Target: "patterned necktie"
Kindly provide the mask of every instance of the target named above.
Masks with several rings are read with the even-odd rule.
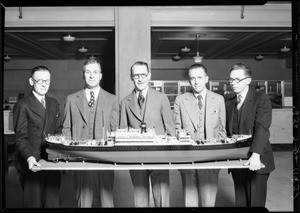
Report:
[[[93,108],[94,104],[95,104],[95,100],[94,93],[93,91],[90,91],[90,99],[88,105],[89,107]]]
[[[198,106],[201,111],[202,105],[203,107],[202,100],[202,96],[200,95],[198,95],[197,99],[198,97]]]
[[[44,95],[41,99],[41,102],[44,108],[46,108],[45,98]]]
[[[242,104],[242,97],[243,96],[239,95],[237,97],[237,109],[239,110]]]
[[[142,109],[145,97],[144,99],[144,96],[142,94],[142,92],[139,92],[138,101],[138,102],[140,109]]]

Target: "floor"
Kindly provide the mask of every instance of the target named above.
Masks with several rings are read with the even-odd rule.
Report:
[[[270,211],[293,211],[293,183],[292,179],[293,165],[293,160],[292,151],[275,151],[274,153],[276,166],[276,170],[271,173],[268,183],[268,191],[266,204],[266,208]],[[133,207],[133,190],[128,171],[116,171],[115,176],[114,194],[115,202],[115,207],[121,207],[125,208],[129,207]],[[221,170],[219,177],[219,187],[216,202],[216,207],[234,207],[234,195],[233,182],[231,177],[226,170]],[[8,208],[22,208],[22,192],[18,180],[18,175],[13,165],[10,165],[8,174],[6,203]],[[61,207],[68,208],[76,208],[75,198],[74,196],[75,192],[71,172],[64,172],[62,175],[62,182],[60,196],[60,201]],[[182,190],[180,177],[178,171],[170,171],[170,207],[183,207]],[[99,203],[95,197],[93,207],[99,207]]]

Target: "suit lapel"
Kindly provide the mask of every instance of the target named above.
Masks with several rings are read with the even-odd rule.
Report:
[[[152,105],[155,104],[155,92],[154,94],[153,89],[149,88],[148,87],[148,92],[145,102],[145,112],[144,119],[145,121],[150,120],[151,120],[150,115],[151,117],[150,113],[152,112],[148,109],[153,109]]]
[[[45,121],[44,130],[47,130],[49,117],[56,116],[52,114],[52,111],[56,108],[52,106],[52,102],[50,101],[49,100],[47,96],[45,96],[46,108],[46,112]]]
[[[75,101],[76,104],[83,119],[86,124],[87,124],[87,120],[89,120],[84,116],[86,115],[85,111],[84,100],[85,98],[86,100],[85,91],[83,88],[77,95]]]
[[[227,106],[227,111],[225,111],[229,114],[227,116],[228,122],[227,120],[228,126],[228,132],[229,130],[228,134],[231,135],[233,134],[233,118],[235,107],[236,109],[235,102],[236,96],[232,96],[234,97],[228,97],[228,101],[226,101],[227,105],[226,108]]]
[[[213,128],[211,128],[212,123],[211,116],[213,113],[214,107],[212,107],[215,103],[215,98],[209,90],[207,90],[206,97],[205,114],[205,121],[206,135],[208,136],[213,135],[212,132],[207,132],[213,130]]]
[[[36,114],[43,119],[45,119],[45,109],[40,102],[34,95],[32,92],[30,95],[31,102],[30,100],[31,108],[31,110]]]
[[[137,98],[134,89],[131,94],[127,100],[128,100],[128,106],[129,108],[136,118],[142,122],[144,122],[141,120],[143,120],[141,115],[140,114],[140,110],[137,102]],[[149,96],[149,93],[148,94]]]
[[[96,129],[100,128],[101,129],[104,125],[105,127],[104,115],[104,111],[103,107],[106,106],[106,100],[105,93],[104,93],[102,88],[101,87],[97,100],[96,113],[95,117],[96,115],[95,122],[95,127]]]
[[[195,98],[193,94],[194,93],[188,93],[188,97],[187,95],[186,100],[184,103],[184,105],[186,109],[188,115],[196,131],[197,127],[198,119],[195,115],[195,113],[197,109],[195,109],[195,104],[194,100]]]
[[[253,91],[252,91],[249,89],[245,99],[243,103],[241,114],[239,125],[239,129],[241,130],[242,125],[246,119],[249,114],[249,113],[251,110],[253,103]]]

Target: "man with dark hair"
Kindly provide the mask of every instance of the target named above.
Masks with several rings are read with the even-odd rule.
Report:
[[[259,207],[265,206],[267,191],[267,181],[270,174],[275,168],[273,153],[269,140],[270,134],[269,130],[272,118],[272,110],[270,98],[265,93],[256,91],[249,88],[252,79],[250,67],[243,63],[236,63],[230,71],[229,83],[233,90],[234,94],[230,95],[226,98],[226,118],[227,122],[226,129],[229,136],[237,134],[248,134],[252,135],[252,142],[248,154],[249,158],[246,164],[250,166],[249,170],[244,168],[240,170],[236,169],[231,170],[234,182],[236,206]],[[266,168],[261,168],[263,163]]]
[[[83,70],[83,78],[85,82],[85,88],[68,96],[66,101],[63,126],[63,133],[65,136],[74,140],[79,139],[85,140],[92,139],[100,140],[106,138],[105,132],[116,130],[119,122],[119,104],[116,96],[105,91],[99,84],[102,77],[101,66],[99,62],[93,58],[88,60],[84,63]],[[93,197],[93,190],[95,189],[99,197],[99,201],[102,207],[114,207],[113,193],[114,171],[74,171],[75,180],[76,196],[78,207],[92,207]]]
[[[209,78],[207,74],[207,69],[201,64],[193,64],[189,69],[188,76],[189,74],[189,82],[192,87],[193,91],[182,94],[177,97],[174,104],[174,118],[176,130],[184,129],[188,130],[191,135],[191,138],[196,141],[209,140],[218,140],[226,138],[226,132],[225,128],[226,122],[224,97],[218,94],[210,91],[206,88],[206,84]],[[218,183],[218,177],[220,169],[200,169],[198,170],[180,170],[182,181],[185,205],[187,207],[196,207],[200,206],[205,207],[214,207],[217,193]]]
[[[131,65],[131,71],[130,75],[135,87],[135,89],[126,97],[121,101],[120,128],[132,128],[139,129],[144,122],[149,128],[154,128],[156,134],[168,134],[174,136],[175,132],[172,117],[171,107],[168,99],[166,95],[148,87],[148,83],[151,78],[151,74],[147,63],[139,61]],[[134,198],[136,207],[149,207],[149,175],[151,178],[151,183],[155,207],[169,207],[169,170],[131,170],[130,173],[134,188]]]
[[[33,68],[29,79],[29,83],[33,88],[32,92],[24,98],[18,102],[14,108],[13,119],[17,152],[17,162],[16,166],[19,173],[19,178],[23,192],[23,207],[38,208],[58,208],[59,204],[60,172],[58,171],[45,171],[33,172],[32,167],[41,165],[37,162],[42,159],[48,160],[47,154],[45,148],[45,136],[49,134],[57,134],[61,133],[61,127],[59,105],[56,99],[47,96],[51,81],[51,77],[49,69],[43,66],[38,66]]]

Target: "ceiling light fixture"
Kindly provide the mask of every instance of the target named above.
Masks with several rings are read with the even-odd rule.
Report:
[[[255,56],[255,60],[259,61],[263,60],[264,56],[260,54]]]
[[[4,61],[7,62],[8,62],[12,59],[9,55],[5,55],[4,57]]]
[[[185,53],[190,52],[190,48],[189,48],[185,46],[186,47],[181,48],[181,51]]]
[[[203,57],[199,55],[198,44],[198,38],[201,36],[198,34],[196,34],[197,49],[197,55],[193,57],[195,63],[201,63],[203,58]]]
[[[280,49],[280,51],[285,53],[290,51],[290,48],[289,48],[285,46],[284,47]]]
[[[173,61],[178,61],[182,58],[181,57],[178,53],[177,55],[173,55],[172,58]]]
[[[76,38],[73,36],[69,34],[64,36],[63,35],[63,40],[67,42],[71,42],[75,41]]]
[[[88,48],[84,47],[80,47],[79,49],[78,47],[78,51],[81,53],[86,53],[88,50]]]

